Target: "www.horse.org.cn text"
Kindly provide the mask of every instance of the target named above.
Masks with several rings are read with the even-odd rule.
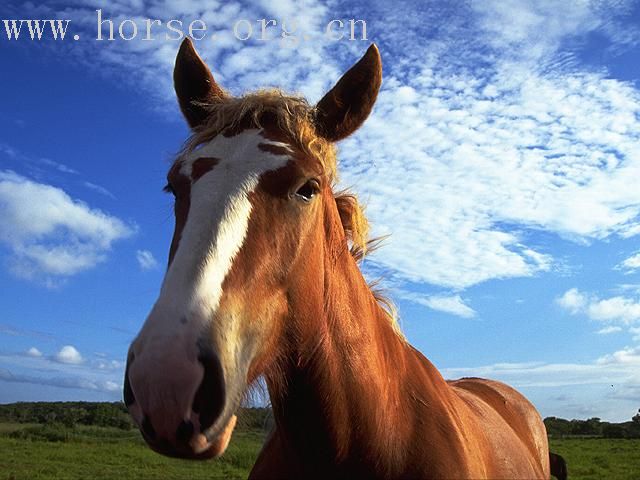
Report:
[[[190,20],[172,19],[165,21],[158,19],[111,19],[98,9],[93,23],[95,31],[92,39],[96,41],[130,41],[134,40],[153,41],[180,41],[187,37],[197,41],[208,40],[213,42],[231,39],[244,42],[252,40],[260,42],[277,41],[283,47],[294,47],[302,43],[318,40],[331,41],[368,41],[366,20],[352,19],[346,20],[334,19],[329,21],[316,31],[306,30],[298,19],[269,19],[265,18],[253,20],[237,19],[226,28],[211,29],[203,19]],[[63,41],[71,38],[75,41],[82,39],[79,33],[71,34],[70,29],[71,19],[2,19],[6,39],[10,41],[37,41],[48,40]],[[89,22],[81,22],[83,27],[80,33],[88,31]]]

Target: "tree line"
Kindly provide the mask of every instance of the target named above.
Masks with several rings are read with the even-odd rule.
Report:
[[[595,417],[585,420],[570,420],[554,417],[546,417],[544,421],[548,434],[553,437],[580,436],[589,436],[611,438],[640,438],[640,408],[638,412],[630,421],[619,423],[614,423],[603,421],[599,418]]]
[[[30,423],[62,425],[66,427],[72,427],[80,425],[117,428],[127,430],[135,428],[125,406],[122,402],[19,402],[10,404],[0,404],[0,423]],[[241,408],[238,417],[237,429],[246,430],[263,430],[268,429],[274,424],[270,408]]]
[[[126,408],[122,402],[21,402],[17,403],[0,405],[0,422],[21,423],[55,424],[70,427],[81,425],[117,428],[127,430],[135,428]],[[548,434],[553,437],[580,436],[588,436],[612,438],[640,438],[640,410],[630,421],[619,423],[609,423],[596,417],[585,420],[570,420],[554,417],[546,417],[544,421]],[[273,425],[273,416],[270,408],[240,408],[237,429],[244,430],[269,430]]]

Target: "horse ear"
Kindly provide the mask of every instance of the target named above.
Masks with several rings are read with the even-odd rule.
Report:
[[[346,72],[333,88],[316,104],[316,127],[320,135],[329,141],[338,141],[348,136],[358,129],[370,114],[378,94],[382,77],[382,65],[380,55],[376,45],[372,44],[362,58]]]
[[[191,40],[187,37],[182,43],[176,58],[173,76],[175,89],[180,107],[190,127],[194,128],[204,123],[208,114],[207,109],[201,104],[212,103],[223,99],[227,96],[215,81],[209,69],[200,57],[194,48]]]

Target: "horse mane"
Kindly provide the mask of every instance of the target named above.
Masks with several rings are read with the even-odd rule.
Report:
[[[381,244],[381,238],[369,238],[369,224],[362,205],[355,194],[347,190],[336,191],[335,186],[337,182],[337,161],[335,144],[320,137],[314,125],[316,111],[303,96],[285,94],[281,89],[262,89],[238,97],[228,96],[220,101],[201,104],[210,112],[204,124],[194,129],[192,134],[186,141],[177,158],[186,155],[225,131],[231,132],[237,129],[260,128],[268,122],[276,125],[299,150],[317,160],[323,168],[329,180],[351,256],[359,263],[363,260],[366,254],[376,249]],[[375,298],[391,320],[395,330],[401,335],[396,319],[396,310],[392,302],[382,294],[379,288],[371,283],[370,288]]]

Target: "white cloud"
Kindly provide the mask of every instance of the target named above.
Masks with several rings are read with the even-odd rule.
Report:
[[[606,321],[617,321],[628,325],[640,320],[640,303],[635,300],[623,297],[613,297],[608,299],[594,301],[589,305],[587,313],[589,317],[595,320]]]
[[[613,353],[601,356],[590,362],[582,363],[560,363],[538,362],[514,363],[496,363],[477,367],[441,368],[444,378],[477,377],[489,378],[502,381],[516,388],[526,395],[537,407],[547,415],[563,415],[571,418],[596,416],[612,421],[624,421],[629,419],[637,409],[637,401],[640,388],[640,347],[626,347]]]
[[[375,234],[393,234],[386,247],[371,259],[409,281],[460,289],[492,279],[531,276],[558,266],[547,250],[531,240],[532,232],[545,231],[579,242],[640,234],[640,192],[628,179],[640,174],[640,158],[636,146],[640,140],[640,96],[634,86],[611,78],[605,73],[581,69],[573,47],[595,31],[606,36],[612,44],[631,45],[638,35],[619,21],[629,10],[617,4],[613,16],[610,2],[492,1],[469,4],[407,3],[406,11],[420,9],[421,15],[396,18],[397,6],[378,2],[365,8],[353,5],[348,16],[385,18],[385,27],[377,32],[385,63],[384,85],[372,118],[358,134],[343,144],[340,163],[345,184],[355,186],[367,203]],[[243,42],[230,38],[232,24],[240,18],[295,18],[310,31],[320,31],[330,18],[340,17],[345,9],[313,0],[302,3],[283,0],[253,4],[206,2],[144,2],[113,4],[107,16],[116,23],[126,18],[201,18],[217,31],[218,39],[196,43],[222,85],[236,92],[272,85],[303,92],[314,101],[365,48],[364,42],[303,42],[294,48],[284,48],[279,41]],[[74,46],[73,55],[118,75],[135,63],[143,83],[167,101],[172,95],[171,70],[178,42],[113,41],[107,49],[93,41]],[[64,13],[84,28],[95,30],[94,7],[73,7]],[[437,37],[424,42],[424,24],[437,28]],[[37,6],[35,12],[51,12],[50,7]],[[277,28],[269,38],[278,38]]]
[[[31,347],[26,351],[26,355],[32,357],[41,357],[44,355],[35,347]]]
[[[618,284],[617,289],[623,292],[627,293],[631,293],[636,295],[640,295],[640,285],[638,284]]]
[[[116,360],[102,360],[102,359],[95,362],[95,367],[100,370],[115,370],[122,371],[124,366],[123,362]]]
[[[640,95],[629,86],[591,74],[545,78],[534,74],[510,91],[498,82],[501,97],[489,102],[478,89],[483,79],[465,77],[463,88],[454,85],[462,79],[426,71],[408,81],[419,85],[419,100],[407,103],[399,92],[404,82],[392,78],[386,83],[373,117],[343,149],[346,183],[356,185],[366,199],[375,234],[391,234],[388,246],[373,258],[385,267],[398,269],[408,279],[461,289],[489,279],[532,275],[552,268],[553,261],[549,253],[527,244],[529,233],[538,230],[554,233],[568,239],[583,241],[629,235],[640,212],[640,192],[628,180],[640,173],[640,158],[634,146],[640,141],[640,125],[635,112],[640,110]],[[626,134],[612,133],[610,125],[618,116],[625,125]],[[626,98],[626,113],[617,108],[617,98]]]
[[[637,235],[640,210],[640,192],[630,180],[640,174],[640,158],[636,147],[640,139],[640,95],[633,85],[563,63],[557,64],[560,47],[570,38],[581,37],[603,26],[602,13],[586,3],[555,6],[547,1],[533,7],[531,2],[475,2],[478,31],[465,31],[455,13],[440,39],[452,34],[451,42],[425,42],[426,47],[413,49],[409,59],[398,60],[393,54],[374,115],[357,135],[347,141],[341,150],[344,184],[355,186],[367,203],[375,234],[391,234],[388,245],[371,258],[386,268],[398,271],[405,279],[460,289],[494,278],[528,276],[557,267],[547,249],[532,242],[533,233],[543,230],[580,243],[616,236]],[[531,34],[545,24],[545,35]],[[402,42],[399,32],[391,40]]]
[[[60,351],[53,357],[54,360],[60,363],[77,365],[85,362],[80,353],[73,345],[67,345],[62,347]]]
[[[596,333],[602,335],[606,335],[619,332],[622,331],[622,327],[618,326],[607,326],[597,331]]]
[[[53,161],[52,159],[42,158],[38,161],[43,164],[52,167],[57,170],[63,173],[75,175],[79,174],[79,172],[61,163]]]
[[[623,350],[610,355],[604,356],[592,363],[584,364],[575,364],[571,363],[561,364],[542,363],[524,364],[513,363],[497,364],[475,367],[453,368],[445,368],[441,370],[445,378],[457,378],[465,376],[475,376],[494,379],[502,381],[517,388],[530,387],[558,387],[575,385],[625,384],[640,385],[640,380],[634,367],[637,367],[639,358],[637,353]]]
[[[576,288],[572,288],[566,292],[560,297],[556,301],[560,306],[568,310],[571,314],[576,314],[583,310],[587,302],[586,297]]]
[[[116,382],[110,381],[105,381],[103,385],[102,386],[103,389],[109,392],[118,392],[118,393],[122,391],[122,385]]]
[[[449,368],[441,369],[447,378],[456,378],[462,376],[477,376],[501,380],[517,387],[556,387],[574,385],[621,384],[640,386],[640,370],[636,367],[640,366],[640,347],[626,347],[610,354],[604,355],[589,363],[558,363],[538,362],[516,363],[499,363],[477,367]]]
[[[596,363],[600,365],[608,365],[612,364],[617,365],[628,365],[640,367],[640,347],[625,347],[624,349],[617,351],[612,354],[605,355],[599,358]],[[640,373],[637,370],[636,373]]]
[[[126,71],[131,64],[135,64],[138,73],[135,86],[143,88],[163,101],[162,108],[174,107],[171,74],[180,40],[166,40],[165,34],[177,35],[167,30],[166,23],[173,18],[183,21],[182,31],[188,34],[188,24],[194,20],[203,20],[207,26],[206,38],[195,42],[199,52],[211,66],[215,76],[226,88],[239,91],[268,86],[280,86],[318,98],[320,94],[337,75],[339,71],[335,62],[327,62],[325,51],[327,42],[320,38],[305,42],[301,40],[303,32],[313,35],[323,32],[327,21],[334,17],[326,2],[315,0],[296,2],[286,0],[251,2],[220,2],[216,0],[184,1],[161,0],[157,1],[111,2],[108,9],[102,7],[102,20],[112,20],[116,38],[119,24],[128,18],[138,25],[139,35],[129,42],[117,38],[113,41],[106,40],[109,33],[108,23],[103,26],[103,41],[79,42],[63,52],[102,75],[111,75],[127,82],[133,81]],[[28,14],[34,18],[50,18],[57,15],[70,20],[81,35],[96,38],[96,7],[92,5],[66,7],[63,14],[54,7],[43,5],[31,5],[20,10],[20,16]],[[234,25],[240,20],[250,21],[253,37],[246,42],[234,37]],[[296,20],[298,44],[281,38],[283,20],[287,22],[289,31],[294,27],[291,21]],[[144,41],[147,18],[162,20],[162,26],[153,28],[153,41]],[[277,19],[278,24],[266,30],[267,41],[260,40],[262,34],[259,19]]]
[[[65,345],[54,355],[34,354],[38,350],[34,348],[25,353],[12,354],[0,353],[0,381],[33,384],[111,393],[121,395],[124,370],[124,361],[111,359],[105,357],[89,359],[85,359],[73,345]]]
[[[617,323],[628,326],[640,321],[640,301],[626,297],[618,296],[602,299],[594,295],[589,295],[581,292],[573,287],[556,300],[556,303],[574,315],[579,314],[584,314],[590,319],[607,323]]]
[[[440,311],[465,318],[471,318],[475,317],[476,313],[472,308],[465,304],[464,300],[458,295],[425,295],[401,290],[396,294],[401,298],[417,304],[425,306],[434,310]]]
[[[615,267],[619,270],[623,270],[626,273],[633,273],[640,269],[640,253],[637,253],[627,258]]]
[[[78,171],[66,165],[48,158],[40,157],[35,157],[5,143],[0,141],[0,153],[4,154],[6,159],[7,158],[22,165],[27,165],[32,171],[41,172],[43,167],[53,171],[55,173],[61,173],[71,175],[79,175]]]
[[[11,264],[13,273],[26,278],[38,278],[42,276],[67,277],[89,269],[106,260],[108,252],[115,241],[133,235],[135,228],[114,217],[72,198],[62,190],[53,186],[33,181],[10,171],[0,171],[0,239],[12,252]]]
[[[93,182],[84,181],[82,185],[89,189],[90,189],[99,193],[112,199],[116,198],[109,190],[99,185],[92,183]]]
[[[8,369],[0,368],[0,381],[19,383],[25,383],[39,385],[44,385],[65,388],[98,391],[109,393],[120,393],[122,389],[121,385],[116,382],[109,380],[99,380],[86,378],[78,376],[46,377],[36,376],[21,374],[15,374]]]
[[[157,261],[151,252],[147,250],[136,250],[136,258],[141,269],[144,270],[153,270],[158,269],[159,265]]]
[[[593,2],[578,1],[560,2],[553,0],[543,0],[535,2],[516,0],[490,0],[483,2],[475,2],[471,4],[477,15],[479,27],[488,34],[489,44],[495,49],[517,58],[517,60],[534,62],[540,59],[551,59],[562,42],[587,34],[602,27],[610,16],[600,15]],[[572,61],[571,57],[563,58],[564,62]]]

